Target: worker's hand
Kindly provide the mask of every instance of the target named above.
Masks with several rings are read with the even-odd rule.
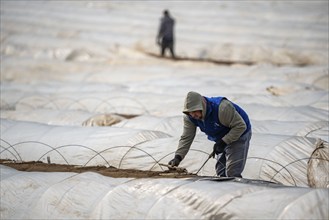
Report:
[[[168,165],[175,167],[177,167],[180,163],[182,161],[182,157],[178,155],[175,155],[175,158],[170,161],[169,161]]]
[[[220,140],[216,142],[213,147],[213,158],[215,154],[217,155],[223,153],[225,148],[227,145],[223,140]]]

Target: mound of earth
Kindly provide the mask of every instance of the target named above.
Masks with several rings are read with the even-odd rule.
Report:
[[[182,178],[193,177],[197,176],[197,175],[181,171],[182,170],[151,171],[147,171],[131,169],[120,169],[110,166],[111,167],[99,166],[83,166],[73,165],[57,164],[51,163],[49,164],[39,161],[17,162],[9,160],[0,160],[0,164],[13,168],[20,171],[33,172],[73,172],[77,173],[88,172],[95,172],[107,176],[117,178]]]

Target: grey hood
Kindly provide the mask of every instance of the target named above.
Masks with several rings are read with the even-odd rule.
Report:
[[[203,105],[203,98],[200,94],[196,92],[190,91],[189,93],[188,91],[187,97],[186,95],[184,106],[183,113],[188,114],[189,112],[196,111],[200,110],[204,112]]]

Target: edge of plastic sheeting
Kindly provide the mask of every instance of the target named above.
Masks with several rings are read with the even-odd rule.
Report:
[[[250,184],[263,186],[272,187],[289,187],[291,186],[287,186],[280,183],[270,181],[254,179],[239,178],[235,178],[234,181],[235,182]]]
[[[236,177],[226,177],[210,176],[202,176],[204,177],[199,177],[201,181],[202,180],[207,180],[220,182],[227,181],[231,181],[235,180]]]
[[[307,163],[307,178],[308,184],[310,187],[317,188],[329,188],[329,143],[321,139],[317,139],[316,145],[314,150],[311,155]]]
[[[286,186],[280,183],[273,182],[269,181],[255,179],[251,179],[234,177],[219,177],[214,176],[210,177],[200,177],[200,181],[210,181],[221,182],[228,181],[240,183],[256,185],[271,187],[286,187]],[[288,185],[287,187],[289,187]]]

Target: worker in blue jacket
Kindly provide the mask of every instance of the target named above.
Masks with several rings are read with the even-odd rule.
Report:
[[[188,152],[195,136],[197,127],[208,136],[208,139],[215,142],[212,151],[212,156],[217,155],[216,172],[218,176],[225,177],[242,177],[241,174],[245,166],[246,161],[249,148],[249,143],[252,135],[251,126],[247,113],[240,107],[226,98],[224,97],[205,97],[195,92],[189,92],[186,97],[183,111],[184,115],[184,126],[183,133],[179,141],[178,147],[175,153],[175,157],[168,164],[172,166],[178,166]]]

